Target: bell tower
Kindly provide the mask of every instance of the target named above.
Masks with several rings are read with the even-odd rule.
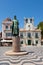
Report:
[[[25,18],[24,21],[24,28],[27,30],[33,30],[34,28],[34,19],[32,18]]]

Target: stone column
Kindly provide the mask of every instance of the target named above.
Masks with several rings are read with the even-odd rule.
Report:
[[[12,42],[13,40],[12,46],[13,52],[19,52],[20,50],[20,37],[19,36],[16,36],[12,37]]]

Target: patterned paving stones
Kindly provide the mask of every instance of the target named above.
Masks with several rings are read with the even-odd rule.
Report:
[[[43,46],[38,47],[34,46],[29,46],[25,47],[21,47],[21,50],[25,50],[29,53],[27,55],[17,56],[8,56],[4,55],[5,52],[12,49],[11,47],[0,47],[0,65],[43,65]]]
[[[0,65],[9,65],[9,63],[0,63]]]

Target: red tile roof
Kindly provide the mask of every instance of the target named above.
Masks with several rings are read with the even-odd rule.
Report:
[[[9,18],[7,18],[3,21],[11,21],[11,19]]]
[[[9,21],[13,21],[9,18],[7,18],[2,22],[4,23]]]

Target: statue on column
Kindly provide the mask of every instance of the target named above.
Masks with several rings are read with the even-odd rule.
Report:
[[[12,42],[13,40],[12,47],[14,52],[19,52],[20,50],[20,42],[19,31],[19,23],[15,15],[14,18],[12,25]]]
[[[19,23],[15,15],[14,18],[12,25],[12,35],[14,36],[18,36],[19,34]]]

